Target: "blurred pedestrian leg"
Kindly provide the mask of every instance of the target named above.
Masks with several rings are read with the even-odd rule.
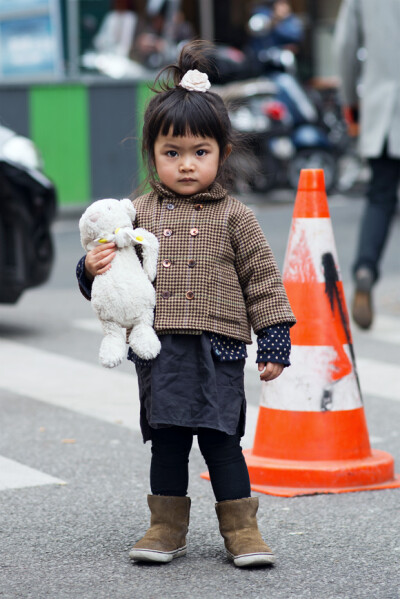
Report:
[[[335,42],[345,115],[350,127],[357,123],[360,113],[360,151],[362,156],[368,159],[371,167],[371,176],[367,196],[367,203],[360,227],[359,242],[353,272],[355,283],[355,292],[352,308],[352,314],[355,321],[361,328],[368,329],[373,322],[372,289],[379,276],[379,268],[382,255],[396,209],[400,171],[400,71],[395,57],[400,56],[400,0],[386,0],[384,10],[379,10],[376,0],[342,0],[335,33]],[[362,87],[362,95],[357,94]]]
[[[397,190],[400,180],[400,159],[387,157],[386,150],[381,158],[369,160],[371,171],[371,179],[367,195],[368,201],[366,205],[361,225],[358,249],[354,270],[355,273],[362,266],[369,268],[372,272],[374,281],[379,278],[379,264],[388,235],[393,217],[396,210],[397,198]]]
[[[356,288],[352,310],[354,320],[362,328],[370,328],[373,318],[371,291],[373,285],[379,277],[379,264],[389,234],[391,222],[396,211],[398,186],[400,182],[400,159],[387,157],[386,147],[383,156],[376,159],[369,159],[371,170],[371,178],[367,194],[368,202],[365,208],[360,231],[358,247],[354,269],[354,273]]]

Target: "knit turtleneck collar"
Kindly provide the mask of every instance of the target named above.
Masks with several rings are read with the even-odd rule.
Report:
[[[155,192],[160,196],[164,198],[177,198],[177,197],[197,202],[212,201],[224,199],[227,195],[227,192],[219,183],[215,182],[205,191],[192,195],[181,195],[177,194],[169,189],[159,182],[155,182],[153,186]]]

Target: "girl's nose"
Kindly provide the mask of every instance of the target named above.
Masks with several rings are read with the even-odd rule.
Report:
[[[187,159],[182,161],[179,167],[179,171],[182,172],[186,172],[192,170],[193,170],[193,165],[191,161],[192,160]]]

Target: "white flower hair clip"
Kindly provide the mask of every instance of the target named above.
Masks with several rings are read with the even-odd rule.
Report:
[[[196,69],[187,71],[181,80],[179,85],[186,89],[190,91],[194,91],[205,92],[211,87],[207,74],[199,71]]]

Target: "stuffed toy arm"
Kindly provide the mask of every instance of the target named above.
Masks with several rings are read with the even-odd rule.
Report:
[[[157,269],[158,251],[159,243],[157,238],[153,234],[146,230],[141,228],[137,228],[132,231],[132,241],[134,245],[142,245],[143,261],[143,269],[149,278],[152,283],[156,276]]]

